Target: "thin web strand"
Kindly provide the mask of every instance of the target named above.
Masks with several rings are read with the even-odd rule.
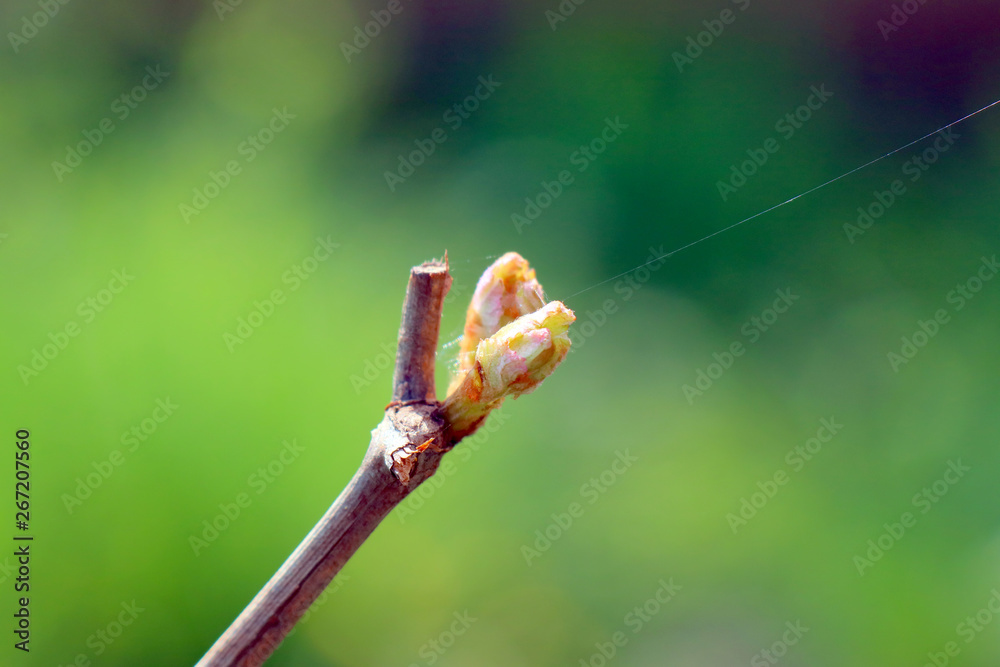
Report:
[[[934,135],[944,131],[969,119],[999,104],[999,99],[961,118],[924,135],[902,146],[869,161],[853,169],[771,207],[689,243],[661,256],[657,257],[635,267],[590,286],[571,295],[562,300],[566,301],[579,295],[627,275],[645,266],[670,257],[680,252],[782,207],[851,175],[925,140]]]

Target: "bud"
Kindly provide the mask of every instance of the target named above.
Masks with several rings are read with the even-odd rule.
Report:
[[[536,279],[535,272],[524,258],[516,252],[508,252],[495,261],[483,274],[477,284],[468,309],[465,327],[458,358],[459,364],[458,373],[449,388],[449,392],[455,388],[464,374],[472,368],[477,347],[481,341],[495,334],[504,326],[524,315],[535,312],[545,304],[542,288]]]
[[[575,319],[574,313],[561,302],[553,301],[532,313],[521,316],[478,344],[469,371],[461,372],[444,403],[444,414],[456,441],[474,432],[493,409],[499,407],[505,397],[511,396],[515,398],[533,391],[564,359],[571,345],[567,329]],[[534,281],[533,271],[528,280]]]

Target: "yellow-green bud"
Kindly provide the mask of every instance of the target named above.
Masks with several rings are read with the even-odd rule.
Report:
[[[470,368],[459,376],[444,403],[444,415],[450,426],[453,438],[457,440],[474,432],[491,411],[499,406],[507,396],[515,397],[532,392],[564,359],[571,345],[567,329],[575,319],[574,313],[561,302],[553,301],[532,313],[521,316],[478,344]]]
[[[459,362],[458,374],[449,389],[454,388],[465,372],[472,368],[475,352],[480,341],[490,337],[503,327],[520,317],[540,309],[545,303],[543,291],[527,261],[516,252],[507,252],[486,269],[478,282],[467,312],[465,327],[458,358]]]

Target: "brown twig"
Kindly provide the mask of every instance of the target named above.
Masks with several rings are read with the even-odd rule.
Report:
[[[404,498],[435,472],[444,453],[453,446],[435,396],[434,366],[443,301],[451,283],[446,257],[443,262],[430,262],[412,269],[405,299],[393,383],[392,400],[374,433],[362,464],[352,480],[296,550],[204,656],[196,667],[248,667],[262,665],[310,606],[380,522]]]
[[[435,386],[434,367],[444,298],[449,290],[452,280],[448,272],[446,255],[442,263],[427,263],[413,269],[404,302],[393,383],[393,401],[423,401],[435,402]]]

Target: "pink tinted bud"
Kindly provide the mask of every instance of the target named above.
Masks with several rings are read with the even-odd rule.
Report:
[[[490,412],[499,406],[507,396],[515,397],[532,392],[564,359],[571,345],[567,329],[575,319],[574,313],[559,301],[553,301],[534,312],[520,317],[479,343],[472,360],[472,367],[457,378],[454,388],[444,402],[444,414],[451,427],[453,438],[457,440],[474,432]]]
[[[478,282],[468,308],[464,332],[459,353],[459,370],[451,389],[460,380],[462,375],[472,367],[476,350],[480,341],[490,337],[503,327],[520,317],[540,309],[545,303],[543,291],[527,261],[516,252],[508,252],[495,261],[483,274]]]

